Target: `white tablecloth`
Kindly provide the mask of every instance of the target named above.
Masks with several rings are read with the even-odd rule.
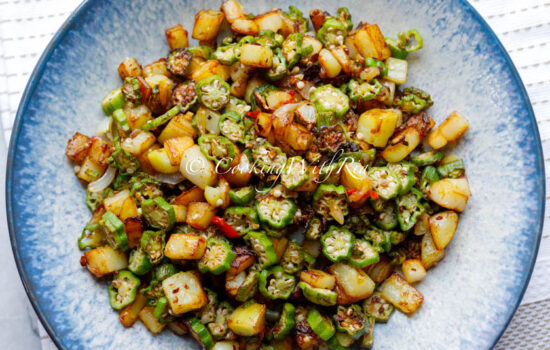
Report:
[[[6,147],[17,107],[28,78],[37,60],[54,33],[81,0],[0,0],[0,124],[4,133],[0,133],[0,165],[4,168]],[[546,0],[471,0],[472,5],[480,12],[500,38],[515,63],[526,86],[536,115],[542,139],[546,163],[550,162],[550,79],[550,2]],[[2,348],[13,350],[31,349],[56,349],[37,320],[22,289],[14,264],[5,222],[4,200],[0,200],[0,216],[3,232],[0,241],[0,267],[0,279],[6,287],[0,289],[0,341]],[[496,349],[550,349],[550,280],[547,276],[550,266],[550,227],[546,226],[533,276],[522,303],[511,324]],[[0,180],[3,185],[4,169],[0,169]],[[550,205],[547,205],[546,217],[550,216]],[[5,189],[0,184],[0,192]]]

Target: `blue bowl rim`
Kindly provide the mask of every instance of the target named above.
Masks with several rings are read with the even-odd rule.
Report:
[[[28,81],[16,114],[9,145],[6,173],[6,206],[8,226],[11,244],[18,271],[25,290],[38,317],[50,337],[58,348],[63,349],[61,341],[48,322],[44,314],[39,307],[37,298],[33,290],[29,279],[23,267],[16,243],[12,199],[13,192],[9,185],[13,176],[12,167],[15,160],[15,145],[21,130],[23,116],[28,106],[31,97],[43,74],[46,64],[56,47],[63,39],[73,24],[84,15],[87,11],[97,0],[84,0],[69,16],[55,34],[45,49],[37,63]],[[530,268],[523,278],[523,286],[516,302],[511,309],[504,326],[495,339],[491,347],[495,346],[509,325],[523,298],[533,272],[540,245],[543,229],[545,208],[546,178],[541,139],[533,109],[528,94],[517,70],[508,53],[495,33],[478,11],[466,0],[458,0],[466,10],[496,44],[511,70],[514,79],[518,84],[519,89],[527,108],[531,126],[533,127],[535,137],[538,165],[542,172],[539,176],[542,176],[541,182],[542,186],[539,196],[540,207],[537,216],[539,227],[535,248],[532,252],[530,259]]]

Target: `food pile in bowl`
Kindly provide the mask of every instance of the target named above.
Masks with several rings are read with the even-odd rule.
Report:
[[[101,106],[106,115],[93,138],[77,132],[68,142],[65,155],[74,163],[76,176],[87,186],[86,202],[92,213],[77,243],[84,253],[80,262],[96,277],[107,281],[110,306],[119,313],[121,323],[128,328],[139,319],[155,335],[167,328],[179,335],[190,333],[207,349],[344,349],[354,345],[372,348],[375,322],[387,322],[394,309],[411,315],[425,300],[416,285],[444,256],[471,194],[462,158],[439,150],[458,139],[468,128],[468,121],[455,111],[438,126],[430,116],[431,94],[416,87],[400,87],[407,81],[407,57],[422,48],[423,39],[416,29],[397,34],[397,38],[385,38],[377,24],[354,23],[346,7],[332,14],[319,9],[310,10],[310,21],[294,6],[287,13],[276,8],[259,15],[248,14],[237,0],[226,0],[219,10],[203,10],[196,14],[192,35],[200,44],[189,47],[188,32],[179,24],[165,32],[170,49],[166,57],[143,66],[133,57],[124,59],[118,68],[122,84],[106,95]],[[220,38],[223,23],[227,22],[232,32]]]

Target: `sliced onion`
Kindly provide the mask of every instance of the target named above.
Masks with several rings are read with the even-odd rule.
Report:
[[[158,181],[171,185],[175,185],[178,184],[184,180],[184,177],[178,172],[170,174],[164,174],[158,173],[150,176],[153,178]]]
[[[116,168],[110,167],[108,167],[108,168],[102,176],[98,179],[88,184],[88,190],[91,192],[98,192],[102,191],[106,188],[112,183],[115,178],[116,172]]]
[[[273,124],[272,125],[275,137],[281,140],[284,138],[284,134],[287,127],[293,122],[294,116],[294,112],[301,103],[293,103],[291,104],[286,104],[278,108],[272,115]]]
[[[111,129],[112,118],[110,117],[103,119],[98,125],[96,131],[96,133],[100,136],[102,136],[109,132]]]

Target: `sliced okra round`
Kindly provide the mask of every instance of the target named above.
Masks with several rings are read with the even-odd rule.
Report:
[[[332,290],[312,287],[312,286],[305,282],[299,282],[298,286],[302,291],[302,293],[306,299],[315,304],[323,306],[331,306],[336,305],[338,296],[336,292]]]
[[[321,237],[322,249],[323,253],[330,261],[335,262],[346,260],[350,257],[354,246],[354,235],[345,228],[335,226],[331,226],[328,231]]]
[[[280,266],[276,266],[262,271],[259,278],[259,290],[262,295],[270,299],[288,299],[294,290],[296,282],[296,277],[290,274],[284,272],[283,268]]]
[[[369,169],[368,174],[372,182],[374,191],[378,194],[381,199],[387,200],[396,197],[401,189],[401,183],[398,176],[392,171],[387,167],[376,167]]]
[[[232,247],[227,241],[213,237],[209,237],[207,240],[207,246],[204,254],[198,263],[198,268],[201,273],[209,272],[215,275],[218,275],[228,270],[236,256],[235,252],[233,252]]]
[[[150,226],[158,229],[169,230],[172,228],[176,221],[175,212],[173,206],[168,203],[161,197],[157,197],[152,199],[149,199],[143,202],[141,206],[143,216],[147,222]]]
[[[141,283],[138,277],[137,277],[128,271],[121,271],[115,275],[113,280],[110,285],[108,291],[109,297],[109,301],[112,308],[116,310],[120,310],[134,301],[136,297],[138,289]]]
[[[226,105],[229,101],[230,91],[230,87],[228,83],[218,76],[215,75],[208,78],[202,80],[197,83],[196,88],[198,98],[201,104],[206,107],[212,110],[219,110]]]
[[[256,208],[260,221],[270,226],[275,229],[281,229],[292,223],[297,210],[296,204],[290,199],[282,197],[276,197],[272,195],[267,195],[256,203]]]
[[[181,48],[177,48],[169,53],[166,63],[167,65],[167,69],[173,74],[177,76],[184,77],[187,73],[191,60],[193,56],[187,49]]]
[[[353,339],[357,339],[367,332],[368,328],[368,320],[362,309],[359,305],[353,305],[349,306],[338,306],[337,311],[333,318],[334,318],[337,331],[344,332],[351,336]]]

